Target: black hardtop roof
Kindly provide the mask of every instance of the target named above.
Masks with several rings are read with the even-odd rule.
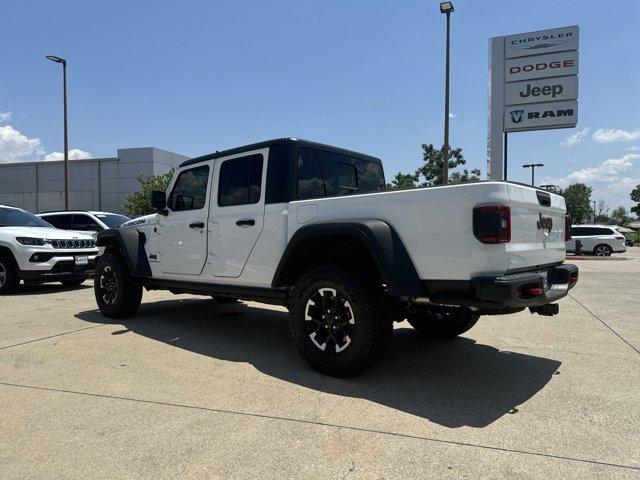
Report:
[[[188,166],[209,160],[223,157],[257,149],[266,148],[284,143],[330,151],[336,153],[364,159],[378,163],[382,163],[380,159],[357,152],[316,142],[290,137],[274,139],[247,145],[213,153],[187,160],[180,165],[180,167]]]

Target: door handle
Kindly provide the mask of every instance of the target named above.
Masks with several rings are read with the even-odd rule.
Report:
[[[203,229],[204,227],[204,222],[197,222],[189,224],[189,228],[196,229]]]
[[[236,225],[244,227],[253,226],[255,225],[255,220],[253,219],[244,219],[236,221]]]

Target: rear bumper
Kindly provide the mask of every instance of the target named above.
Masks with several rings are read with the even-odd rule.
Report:
[[[464,282],[424,282],[430,302],[448,305],[459,305],[483,308],[512,308],[535,307],[549,304],[566,296],[569,290],[577,283],[579,272],[577,266],[570,264],[563,264],[538,270],[521,272],[496,276],[478,276]]]

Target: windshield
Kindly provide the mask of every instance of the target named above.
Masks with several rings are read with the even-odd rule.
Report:
[[[98,218],[110,228],[117,228],[122,224],[131,219],[128,217],[123,215],[113,214],[96,214],[95,216]]]
[[[14,226],[33,227],[44,227],[53,228],[52,225],[40,218],[28,212],[22,210],[10,208],[4,208],[0,207],[0,227]]]

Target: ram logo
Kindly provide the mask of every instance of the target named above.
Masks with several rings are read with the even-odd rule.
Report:
[[[524,114],[524,110],[515,110],[510,112],[510,117],[513,123],[519,123],[522,121]]]

